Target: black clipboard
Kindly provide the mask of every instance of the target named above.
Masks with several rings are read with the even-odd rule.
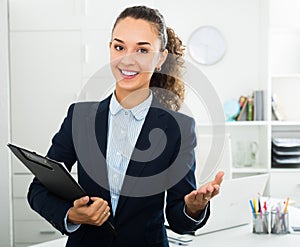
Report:
[[[76,181],[62,163],[60,163],[47,157],[42,156],[36,153],[14,145],[9,143],[8,146],[13,153],[40,181],[48,190],[59,197],[63,199],[71,202],[84,196],[87,196],[87,194],[84,190]]]
[[[9,143],[7,145],[17,158],[32,172],[49,191],[61,198],[68,201],[72,202],[75,200],[87,195],[83,188],[78,184],[63,164],[59,162],[43,156],[36,153]],[[115,234],[115,229],[112,223],[108,219],[107,223],[111,231]],[[91,199],[88,204],[92,204]]]

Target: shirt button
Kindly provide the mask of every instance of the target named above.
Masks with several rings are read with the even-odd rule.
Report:
[[[118,178],[118,175],[116,174],[114,174],[113,177],[113,178],[117,179],[115,178]]]
[[[128,115],[128,111],[125,111],[125,115]]]

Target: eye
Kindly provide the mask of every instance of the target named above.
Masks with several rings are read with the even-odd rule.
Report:
[[[148,50],[144,48],[140,48],[139,50],[138,48],[138,53],[145,54],[149,53],[148,52]]]
[[[114,46],[115,50],[120,51],[125,50],[123,49],[125,48],[120,45],[116,45]]]

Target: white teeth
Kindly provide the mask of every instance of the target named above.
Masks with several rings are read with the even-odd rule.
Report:
[[[131,71],[129,71],[121,70],[122,74],[126,75],[127,76],[133,76],[139,73]]]

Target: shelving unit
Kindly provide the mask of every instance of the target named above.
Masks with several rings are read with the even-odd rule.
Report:
[[[233,159],[236,151],[236,142],[240,139],[248,139],[257,141],[259,143],[260,151],[257,164],[251,167],[233,167],[232,171],[233,177],[237,177],[263,173],[270,173],[270,179],[265,194],[277,197],[284,197],[291,196],[300,206],[300,169],[286,168],[272,168],[271,155],[272,151],[271,146],[272,137],[296,137],[300,138],[300,113],[298,99],[299,101],[300,83],[300,57],[296,55],[300,53],[300,20],[297,13],[300,11],[300,5],[297,1],[291,0],[286,1],[282,0],[273,0],[269,1],[265,1],[266,6],[264,14],[268,20],[263,21],[267,37],[262,32],[261,43],[261,47],[267,48],[262,54],[262,59],[267,58],[267,62],[262,64],[261,84],[260,88],[265,89],[265,117],[264,121],[256,122],[232,122],[226,123],[226,129],[232,136]],[[275,121],[272,112],[271,97],[273,93],[277,94],[281,108],[285,113],[286,118],[285,121]]]
[[[270,64],[270,92],[277,95],[278,99],[278,103],[285,117],[284,121],[275,121],[273,116],[270,124],[271,134],[271,138],[275,137],[300,138],[300,111],[298,108],[298,103],[300,87],[300,58],[296,55],[300,50],[300,21],[298,13],[300,9],[299,1],[292,0],[284,1],[280,0],[270,1],[271,11],[270,16],[270,54],[269,58]],[[296,201],[297,206],[300,206],[300,168],[273,168],[271,164],[270,173],[270,194],[279,197],[285,197],[289,196]]]

